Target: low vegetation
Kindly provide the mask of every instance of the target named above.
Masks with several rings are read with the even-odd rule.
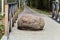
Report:
[[[34,8],[32,8],[32,9],[41,14],[51,15],[50,14],[52,13],[44,10],[42,10]]]
[[[22,5],[20,5],[20,11],[21,13],[24,9],[24,6]]]
[[[21,0],[20,3],[20,11],[21,13],[24,9],[24,5],[23,0]]]
[[[5,17],[1,15],[1,11],[0,14],[0,20],[1,20]]]
[[[0,24],[0,40],[3,35],[4,33],[4,25],[2,24]]]

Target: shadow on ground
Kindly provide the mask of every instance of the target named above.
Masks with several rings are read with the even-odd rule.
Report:
[[[54,18],[50,17],[51,19],[60,24],[60,21],[55,20]]]
[[[45,29],[39,29],[41,30],[37,29],[38,30],[27,28],[22,28],[18,27],[19,30],[28,31],[43,31]]]

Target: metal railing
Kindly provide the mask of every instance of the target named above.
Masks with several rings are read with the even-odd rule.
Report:
[[[15,3],[9,3],[8,6],[9,7],[8,10],[8,20],[9,26],[8,24],[9,30],[9,34],[11,31],[11,25],[14,26],[14,24],[16,21],[18,17],[18,14],[16,13],[18,8],[17,3],[13,2]],[[12,25],[11,23],[12,20]]]
[[[9,3],[5,5],[5,34],[2,38],[2,39],[7,40],[9,39],[9,35],[12,30],[12,26],[13,28],[12,24],[13,26],[16,21],[18,17],[18,4],[15,2],[12,3]]]

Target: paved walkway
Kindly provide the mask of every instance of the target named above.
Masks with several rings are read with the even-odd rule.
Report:
[[[17,22],[18,20],[16,22],[12,30],[12,32],[10,33],[9,40],[60,40],[60,24],[56,22],[52,19],[51,18],[43,14],[39,14],[33,11],[34,11],[26,7],[25,7],[24,11],[22,12],[22,14],[19,15],[19,17],[22,16],[22,14],[31,13],[31,14],[35,14],[41,16],[44,20],[45,21],[45,26],[44,29],[42,31],[24,31],[24,30],[19,30],[17,29]],[[19,19],[19,18],[18,19]]]

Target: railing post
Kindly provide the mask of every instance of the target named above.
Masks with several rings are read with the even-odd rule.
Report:
[[[8,38],[8,4],[5,4],[5,34]]]
[[[4,16],[4,0],[2,0],[2,16]]]

